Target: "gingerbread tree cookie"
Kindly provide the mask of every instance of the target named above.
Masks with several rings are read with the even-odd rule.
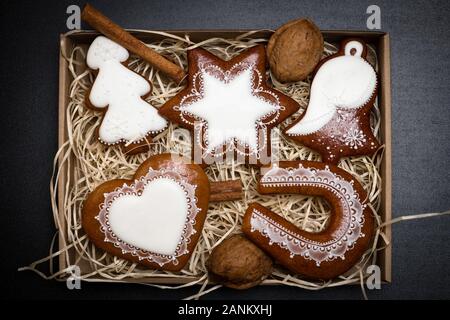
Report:
[[[98,74],[86,100],[87,106],[105,113],[98,131],[98,140],[107,145],[123,144],[127,153],[137,153],[145,150],[151,136],[161,132],[167,125],[167,121],[158,114],[156,109],[143,99],[151,92],[151,86],[149,82],[138,74],[130,70],[123,64],[129,57],[128,51],[123,47],[103,36],[99,36],[92,42],[87,55],[87,64],[91,69],[98,70]]]

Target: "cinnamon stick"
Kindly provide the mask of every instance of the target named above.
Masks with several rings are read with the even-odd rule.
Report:
[[[210,201],[213,202],[225,201],[238,200],[242,199],[243,194],[242,193],[242,185],[241,180],[227,180],[229,181],[224,181],[210,182]]]
[[[105,16],[99,11],[89,4],[86,4],[81,15],[82,19],[94,28],[130,51],[136,54],[156,68],[164,73],[173,79],[179,84],[185,76],[184,70],[180,67],[162,56],[155,51],[148,47],[142,42],[123,29]]]

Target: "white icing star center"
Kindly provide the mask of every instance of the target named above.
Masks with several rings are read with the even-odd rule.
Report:
[[[235,76],[232,80],[228,81],[221,80],[202,70],[202,76],[203,82],[201,90],[201,98],[194,102],[189,104],[180,106],[181,112],[186,112],[204,120],[207,124],[207,136],[208,152],[227,143],[231,140],[235,139],[241,144],[249,147],[255,152],[258,148],[258,129],[259,121],[280,108],[279,104],[273,104],[262,98],[257,96],[253,87],[252,68],[248,68]]]

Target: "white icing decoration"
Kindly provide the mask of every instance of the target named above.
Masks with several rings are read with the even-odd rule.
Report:
[[[342,139],[345,144],[351,148],[356,149],[363,146],[367,140],[365,135],[362,130],[356,127],[352,127],[347,130],[349,131],[343,135]]]
[[[272,92],[265,90],[262,86],[262,76],[253,64],[247,64],[242,62],[236,64],[229,71],[224,71],[214,64],[200,65],[200,71],[193,75],[193,83],[199,82],[199,90],[194,89],[186,95],[175,109],[180,111],[182,120],[188,123],[206,128],[204,137],[199,136],[202,130],[197,129],[196,143],[202,145],[201,141],[205,142],[206,146],[205,151],[209,153],[214,151],[216,155],[223,153],[222,146],[226,145],[229,150],[235,149],[234,142],[236,141],[241,145],[250,149],[248,154],[256,154],[266,146],[261,144],[257,141],[266,141],[267,125],[276,121],[282,108],[277,95]],[[271,96],[270,101],[258,95],[260,92]],[[186,116],[190,116],[196,119],[200,123],[191,123]],[[275,114],[269,122],[263,120]],[[263,134],[263,139],[260,139],[259,134]]]
[[[113,202],[109,209],[109,221],[112,231],[122,240],[139,248],[161,254],[169,255],[174,254],[177,245],[184,225],[187,213],[187,202],[182,188],[174,181],[167,178],[161,178],[148,183],[144,189],[141,196],[133,195],[125,195]]]
[[[289,251],[291,259],[296,255],[300,255],[306,259],[315,261],[317,266],[320,266],[321,262],[333,260],[338,257],[344,259],[347,251],[352,249],[358,238],[366,236],[361,230],[364,224],[364,219],[363,212],[366,206],[361,201],[358,194],[353,187],[353,181],[348,181],[330,171],[327,165],[326,170],[322,170],[311,168],[305,168],[300,164],[298,168],[280,168],[275,166],[265,174],[261,179],[261,185],[267,187],[308,186],[326,189],[334,194],[340,201],[342,205],[343,215],[343,220],[340,226],[332,235],[332,240],[325,242],[319,242],[313,241],[287,229],[258,210],[254,209],[251,218],[251,232],[257,231],[269,239],[271,244],[276,244]]]
[[[116,43],[103,36],[99,36],[92,42],[87,55],[87,63],[90,68],[99,70],[89,96],[90,103],[97,108],[108,108],[101,125],[99,132],[99,138],[103,143],[114,144],[121,142],[138,142],[143,140],[146,135],[162,131],[167,125],[167,121],[158,114],[156,109],[141,98],[149,92],[151,88],[148,82],[138,74],[128,69],[121,63],[127,60],[129,55],[127,50]]]
[[[350,56],[352,55],[357,57],[361,57],[364,50],[364,47],[362,43],[358,41],[352,40],[354,41],[350,41],[345,45],[344,49],[344,53],[346,56]],[[354,53],[351,52],[354,51]]]
[[[177,172],[169,170],[154,170],[150,168],[146,176],[142,177],[130,185],[125,184],[113,191],[104,195],[104,200],[100,207],[100,212],[96,218],[101,226],[101,230],[105,235],[104,241],[112,243],[126,253],[136,256],[141,260],[145,259],[157,263],[161,266],[170,262],[174,264],[178,263],[177,257],[188,253],[187,246],[192,235],[196,233],[194,227],[196,216],[201,209],[197,207],[195,193],[196,186],[188,183]]]
[[[363,44],[357,41],[349,41],[344,48],[345,55],[333,58],[324,63],[319,69],[312,82],[311,89],[310,100],[304,117],[295,125],[286,132],[291,135],[305,135],[313,133],[319,130],[324,126],[332,119],[336,112],[337,107],[348,109],[354,109],[364,106],[370,99],[374,93],[377,83],[377,76],[372,66],[365,60],[361,56],[363,49]]]

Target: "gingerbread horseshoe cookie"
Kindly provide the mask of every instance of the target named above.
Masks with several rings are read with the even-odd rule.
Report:
[[[95,81],[85,100],[87,107],[104,113],[101,124],[97,131],[98,140],[106,145],[113,145],[120,144],[125,152],[129,154],[134,154],[148,150],[148,145],[152,137],[161,132],[167,127],[167,121],[158,114],[157,110],[143,99],[151,93],[151,86],[150,82],[124,65],[129,57],[128,51],[120,45],[105,37],[99,36],[93,42],[88,51],[86,61],[90,68],[98,71]]]
[[[358,261],[369,246],[372,240],[374,228],[374,220],[366,203],[366,194],[363,188],[350,174],[334,165],[328,165],[319,162],[299,161],[286,161],[273,166],[262,168],[258,187],[261,194],[271,194],[292,193],[323,197],[331,205],[331,213],[330,220],[326,229],[318,233],[310,233],[300,229],[264,206],[254,203],[248,207],[243,220],[242,229],[245,235],[264,250],[282,265],[291,271],[313,279],[331,279],[346,272]]]
[[[247,50],[229,61],[224,61],[202,48],[198,48],[188,51],[188,86],[160,108],[159,113],[165,117],[191,130],[193,137],[193,146],[194,159],[199,159],[203,163],[221,162],[226,154],[232,153],[234,157],[241,156],[246,163],[257,164],[265,156],[270,157],[270,137],[271,129],[283,121],[289,116],[298,110],[299,106],[296,101],[269,86],[266,82],[266,63],[264,46],[258,45]],[[269,163],[270,159],[264,163]]]
[[[195,247],[200,236],[208,208],[210,188],[207,176],[199,166],[184,158],[173,159],[171,154],[160,154],[152,157],[142,163],[131,180],[118,179],[105,182],[90,193],[84,204],[82,215],[82,225],[90,240],[98,247],[114,255],[152,268],[173,271],[178,271],[184,267]]]
[[[341,157],[357,155],[372,155],[380,146],[370,127],[370,111],[375,101],[377,94],[377,75],[374,69],[366,60],[367,50],[366,44],[362,41],[357,39],[348,39],[342,42],[340,49],[337,53],[321,61],[316,70],[311,87],[310,100],[306,111],[300,118],[285,129],[284,133],[294,140],[320,153],[324,162],[337,164]]]

